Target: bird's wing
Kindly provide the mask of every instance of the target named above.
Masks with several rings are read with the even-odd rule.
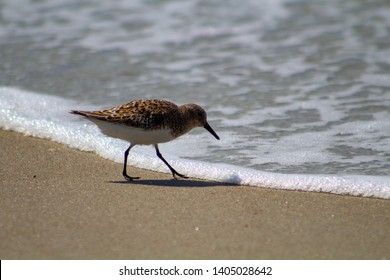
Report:
[[[134,127],[146,129],[159,128],[164,125],[164,118],[168,112],[172,113],[173,112],[178,111],[178,106],[170,102],[161,100],[134,100],[134,101],[108,109],[99,111],[71,111],[71,113],[81,115],[87,117],[109,122],[122,123]]]

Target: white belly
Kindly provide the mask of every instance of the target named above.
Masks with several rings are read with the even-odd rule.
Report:
[[[136,128],[122,124],[111,123],[109,122],[88,118],[88,120],[92,121],[98,126],[102,133],[110,137],[121,139],[128,142],[132,144],[145,145],[155,144],[167,142],[173,140],[174,138],[168,129],[144,130],[145,129]]]

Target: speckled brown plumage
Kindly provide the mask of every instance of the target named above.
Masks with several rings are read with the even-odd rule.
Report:
[[[187,132],[197,126],[203,126],[206,119],[206,114],[202,108],[195,104],[187,104],[180,107],[171,102],[163,100],[136,100],[111,108],[98,111],[71,111],[71,113],[81,115],[89,118],[93,118],[109,122],[121,124],[137,128],[141,128],[147,130],[161,129],[164,128],[170,129],[175,138]]]

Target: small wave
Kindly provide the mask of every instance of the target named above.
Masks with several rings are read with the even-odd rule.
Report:
[[[91,106],[74,101],[8,87],[0,87],[0,128],[20,132],[31,136],[48,139],[85,151],[92,151],[105,158],[117,162],[122,162],[123,152],[127,146],[125,142],[103,136],[99,131],[96,126],[82,119],[68,114],[69,110],[78,108],[91,109]],[[196,178],[238,184],[278,189],[322,192],[346,195],[372,197],[390,199],[390,176],[332,175],[286,174],[260,171],[228,164],[220,164],[184,159],[168,153],[166,157],[176,169],[189,176]],[[167,172],[166,168],[154,154],[152,149],[141,148],[132,152],[129,162],[134,166],[162,172]]]

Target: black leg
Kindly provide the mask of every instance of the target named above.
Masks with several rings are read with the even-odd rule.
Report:
[[[155,146],[157,156],[166,164],[172,173],[173,177],[175,178],[173,179],[177,179],[176,175],[177,175],[183,178],[188,178],[188,177],[179,173],[173,168],[169,165],[169,164],[163,157],[160,152],[157,144],[153,145]]]
[[[135,179],[139,179],[141,177],[131,177],[127,175],[127,160],[129,152],[131,149],[131,148],[135,146],[136,145],[131,144],[127,150],[125,151],[124,156],[124,162],[123,171],[122,173],[125,179],[129,181],[131,181]]]

